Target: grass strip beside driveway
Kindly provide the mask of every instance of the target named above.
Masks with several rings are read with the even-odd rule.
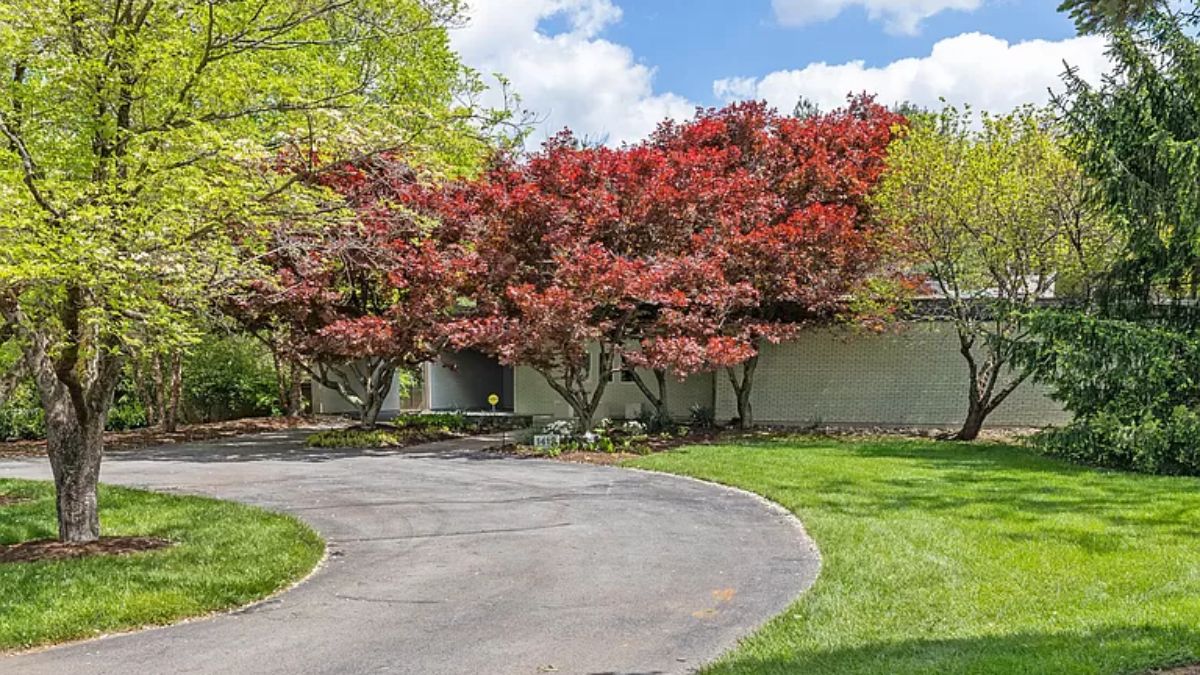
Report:
[[[102,485],[100,495],[102,533],[106,536],[160,537],[176,543],[173,547],[151,552],[50,561],[0,564],[0,651],[20,649],[179,620],[244,605],[274,593],[308,574],[323,556],[324,544],[315,532],[295,518],[239,504],[200,497],[168,495]],[[0,508],[0,545],[54,537],[56,533],[53,485],[40,481],[0,480],[0,496],[9,496]]]
[[[800,518],[821,549],[824,568],[815,586],[787,611],[710,668],[710,673],[1138,673],[1154,667],[1200,661],[1200,480],[1096,471],[1033,455],[1017,447],[896,440],[840,440],[797,438],[688,448],[631,461],[631,466],[692,476],[753,491],[785,506]]]

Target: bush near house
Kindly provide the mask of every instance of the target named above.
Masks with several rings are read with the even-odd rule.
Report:
[[[1046,453],[1089,464],[1161,474],[1200,474],[1200,368],[1200,337],[1170,328],[1119,320],[1093,318],[1079,313],[1042,313],[1028,320],[1032,337],[1019,356],[1036,380],[1048,385],[1054,398],[1075,415],[1075,420],[1064,428],[1047,430],[1035,438],[1034,445]]]
[[[405,415],[396,418],[389,424],[379,424],[370,429],[359,427],[321,431],[308,437],[305,445],[315,448],[389,448],[402,447],[457,437],[470,428],[465,418],[458,413],[430,413]]]

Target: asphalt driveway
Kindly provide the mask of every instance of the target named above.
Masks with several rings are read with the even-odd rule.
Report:
[[[304,449],[297,431],[194,445],[146,449],[110,455],[102,469],[104,482],[228,498],[295,514],[314,526],[329,542],[329,557],[323,568],[304,584],[267,602],[233,614],[0,659],[0,673],[94,673],[685,673],[716,657],[795,599],[815,578],[819,565],[816,549],[791,517],[746,494],[685,479],[620,469],[507,458],[474,452],[489,442],[478,438],[426,446],[414,452],[372,453]],[[48,478],[46,460],[0,461],[0,477]]]

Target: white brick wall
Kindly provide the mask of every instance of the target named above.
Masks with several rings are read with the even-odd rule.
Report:
[[[913,324],[898,332],[876,336],[835,329],[813,330],[792,343],[765,346],[756,375],[752,401],[756,421],[763,424],[830,424],[900,426],[953,426],[961,423],[966,411],[967,374],[952,325],[944,323]],[[1066,423],[1070,417],[1035,385],[1026,382],[989,419],[989,426],[1042,426]],[[686,419],[693,404],[711,406],[715,382],[717,419],[727,420],[737,415],[733,393],[724,373],[697,376],[684,383],[670,380],[670,406],[675,417]],[[570,417],[570,410],[536,372],[527,368],[517,368],[515,378],[517,413],[563,418]],[[625,405],[645,401],[633,383],[613,382],[606,394],[598,417],[625,417]]]

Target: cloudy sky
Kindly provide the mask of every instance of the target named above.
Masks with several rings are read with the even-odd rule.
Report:
[[[1057,0],[470,0],[469,24],[451,35],[467,63],[485,74],[503,73],[528,108],[542,120],[532,141],[567,126],[585,137],[617,143],[642,137],[665,117],[689,117],[697,106],[714,106],[733,100],[758,98],[789,112],[802,95],[827,108],[837,107],[850,92],[872,91],[885,103],[908,101],[935,107],[940,99],[1001,112],[1023,103],[1045,103],[1067,62],[1092,79],[1104,70],[1104,44],[1099,38],[1077,37],[1069,20],[1054,11]]]

